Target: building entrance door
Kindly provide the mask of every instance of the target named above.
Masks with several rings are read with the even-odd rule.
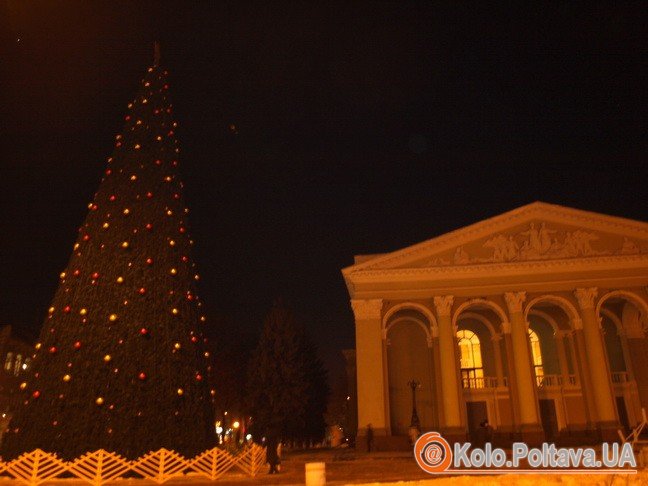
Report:
[[[624,398],[623,396],[616,396],[616,402],[619,418],[620,423],[624,428],[625,433],[630,433],[630,427],[629,420]]]
[[[556,415],[555,403],[553,399],[540,399],[539,404],[542,426],[544,430],[546,439],[549,440],[553,440],[556,436],[558,432],[557,416]]]
[[[488,420],[486,401],[470,401],[466,402],[467,408],[468,429],[471,442],[476,445],[482,445],[485,440],[485,431],[480,425],[484,420]]]

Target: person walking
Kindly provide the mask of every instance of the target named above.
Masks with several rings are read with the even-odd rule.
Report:
[[[277,451],[277,439],[275,436],[267,437],[266,446],[266,461],[269,465],[269,474],[274,474],[278,473],[278,468],[280,460]]]
[[[366,434],[367,448],[367,452],[371,452],[373,446],[374,436],[374,432],[371,424],[368,424],[367,427]]]

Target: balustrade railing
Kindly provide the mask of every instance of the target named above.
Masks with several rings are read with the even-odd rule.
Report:
[[[462,388],[467,389],[497,388],[498,386],[508,386],[507,378],[503,377],[501,385],[499,385],[499,381],[497,377],[472,377],[468,378],[464,377],[462,379]]]
[[[539,388],[548,388],[566,386],[576,386],[578,383],[576,375],[571,374],[566,376],[566,380],[562,375],[542,375],[536,376],[536,383]]]
[[[629,376],[627,372],[611,372],[611,377],[612,383],[617,384],[626,383],[630,381]]]

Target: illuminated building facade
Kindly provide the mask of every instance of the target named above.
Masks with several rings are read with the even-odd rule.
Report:
[[[359,436],[371,423],[377,448],[389,448],[403,443],[412,422],[412,393],[409,382],[418,382],[416,405],[421,430],[440,430],[450,440],[478,439],[485,419],[493,429],[495,442],[523,439],[533,443],[545,440],[584,442],[617,437],[617,431],[640,422],[642,406],[648,409],[648,223],[537,202],[392,253],[355,257],[355,264],[343,270],[355,317],[358,415]]]

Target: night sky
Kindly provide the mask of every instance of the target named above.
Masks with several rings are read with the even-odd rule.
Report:
[[[643,2],[603,6],[571,2],[537,3],[523,10],[476,8],[475,3],[411,2],[294,2],[29,2],[20,0],[0,4],[0,324],[11,324],[20,335],[33,339],[37,334],[100,178],[128,104],[152,59],[152,41],[161,40],[162,62],[170,71],[181,145],[181,167],[201,281],[201,293],[213,322],[227,322],[236,330],[213,329],[224,342],[237,334],[254,335],[274,297],[281,295],[291,304],[319,344],[324,360],[335,372],[340,349],[354,346],[353,319],[340,269],[352,263],[354,254],[392,251],[537,200],[647,221],[646,96],[647,11]]]

